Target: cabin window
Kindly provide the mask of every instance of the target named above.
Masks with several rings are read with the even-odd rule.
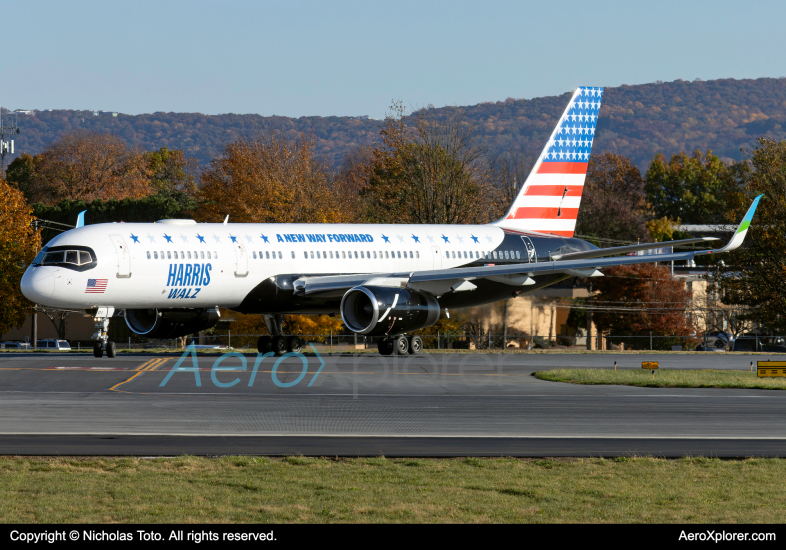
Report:
[[[147,259],[151,259],[151,255],[150,251],[147,251]]]
[[[253,259],[257,259],[257,252],[255,251],[253,251]]]
[[[295,252],[293,251],[292,250],[291,255],[292,259],[295,259]]]
[[[308,259],[308,252],[304,251],[304,258],[307,259]]]
[[[321,259],[321,256],[320,251],[317,251],[316,253],[316,257],[317,259]]]
[[[161,250],[160,255],[161,259],[164,259],[164,252],[162,251]]]
[[[158,254],[155,250],[153,253],[154,257],[154,259],[158,259]]]
[[[377,252],[375,251],[373,251],[373,258],[376,259],[377,259]]]
[[[413,257],[413,252],[411,251],[409,251],[409,257],[411,260],[414,256]]]
[[[191,253],[189,250],[187,253],[187,259],[189,259],[190,261],[191,257]]]
[[[496,251],[492,251],[492,255],[494,259],[497,259],[497,253]]]
[[[209,250],[207,253],[207,259],[211,259],[211,254]]]
[[[418,260],[419,258],[419,251],[415,251],[415,256]]]
[[[521,258],[520,251],[517,250],[516,253],[516,259],[520,259]]]
[[[329,255],[330,259],[333,259],[333,252],[331,251],[330,250]]]
[[[362,251],[360,251],[360,258],[363,259],[364,257],[364,252]]]
[[[354,253],[354,258],[357,259],[358,259],[358,253],[356,250]]]
[[[450,258],[450,254],[449,251],[446,251],[446,258],[450,259],[448,258]]]

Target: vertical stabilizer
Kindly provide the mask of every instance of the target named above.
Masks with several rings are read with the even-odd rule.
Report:
[[[525,232],[529,231],[573,237],[590,154],[602,98],[603,88],[591,87],[580,87],[574,92],[568,105],[541,154],[507,214],[494,224],[507,229]]]

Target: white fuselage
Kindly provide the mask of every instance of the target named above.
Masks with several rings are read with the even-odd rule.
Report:
[[[77,309],[112,307],[120,309],[147,308],[176,308],[235,307],[258,285],[267,278],[282,274],[320,275],[407,272],[453,268],[477,261],[499,246],[504,238],[503,229],[492,225],[362,225],[340,224],[219,224],[165,221],[157,223],[119,223],[90,225],[68,231],[51,240],[46,249],[89,248],[94,255],[94,266],[78,269],[68,264],[30,266],[22,280],[22,292],[33,302],[47,306]]]

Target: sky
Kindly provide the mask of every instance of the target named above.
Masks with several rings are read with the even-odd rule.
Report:
[[[392,101],[401,101],[408,107],[459,105],[558,95],[581,86],[613,86],[675,80],[776,77],[786,76],[786,58],[783,54],[782,23],[786,15],[786,2],[693,1],[623,2],[598,0],[550,2],[500,1],[371,1],[119,0],[107,1],[30,0],[4,4],[1,106],[13,109],[86,109],[138,114],[158,111],[303,116],[369,116],[383,119]]]

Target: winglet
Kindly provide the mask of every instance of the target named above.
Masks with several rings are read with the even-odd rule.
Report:
[[[86,211],[86,210],[79,213],[77,218],[76,227],[75,225],[76,228],[83,227],[84,225],[84,219]]]
[[[695,255],[721,253],[728,252],[736,249],[742,244],[744,240],[760,199],[764,196],[763,194],[756,197],[747,212],[730,241],[721,249],[699,252]]]

